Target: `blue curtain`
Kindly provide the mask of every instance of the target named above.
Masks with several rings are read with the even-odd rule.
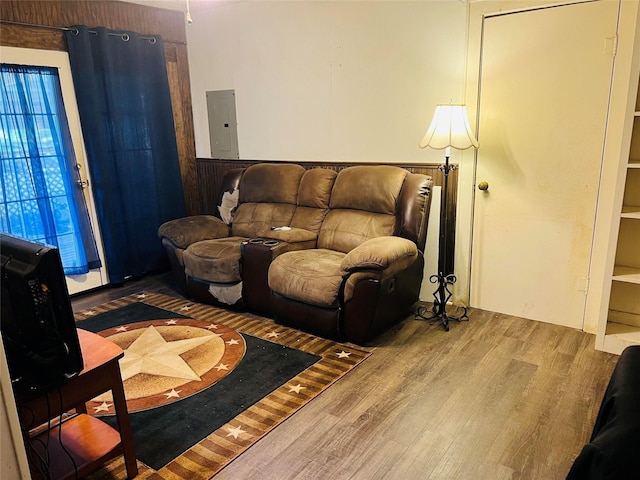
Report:
[[[0,69],[0,87],[2,96],[0,100],[0,230],[26,239],[55,246],[59,249],[65,274],[74,275],[87,273],[89,269],[101,267],[82,190],[77,186],[74,171],[76,161],[63,103],[57,69],[49,67],[44,67],[1,64]]]
[[[71,67],[92,179],[94,196],[100,224],[109,279],[113,283],[120,283],[129,277],[162,270],[167,267],[166,255],[157,237],[157,230],[161,223],[186,215],[163,45],[160,36],[143,37],[133,32],[115,32],[102,28],[89,29],[85,26],[74,26],[66,34]]]

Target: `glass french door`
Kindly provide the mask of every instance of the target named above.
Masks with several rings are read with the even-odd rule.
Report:
[[[48,51],[7,47],[0,47],[0,58],[4,64],[9,64],[42,67],[53,67],[57,70],[71,142],[75,155],[75,164],[73,168],[73,184],[72,188],[81,189],[87,208],[91,225],[94,235],[99,257],[103,258],[101,238],[91,190],[91,181],[86,162],[86,157],[75,96],[67,52]],[[87,273],[67,275],[67,285],[70,295],[99,287],[108,282],[105,266],[97,268],[90,268]],[[52,201],[55,210],[56,201]],[[53,216],[60,212],[53,211]]]

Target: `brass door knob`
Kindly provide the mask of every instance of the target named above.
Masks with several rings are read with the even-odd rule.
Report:
[[[489,187],[489,186],[488,182],[484,181],[483,181],[478,184],[478,189],[482,191],[488,191]]]

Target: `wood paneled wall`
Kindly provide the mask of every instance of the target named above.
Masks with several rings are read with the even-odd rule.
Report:
[[[230,160],[197,158],[196,165],[200,202],[200,211],[205,214],[218,215],[217,207],[223,176],[230,170],[236,168],[245,168],[253,164],[265,162],[253,160]],[[458,171],[454,168],[449,175],[448,204],[447,219],[448,225],[446,242],[448,246],[446,263],[448,272],[453,272],[455,245],[456,208],[457,198]],[[435,186],[443,186],[444,174],[440,168],[440,164],[394,164],[393,165],[405,168],[411,172],[425,174],[431,176]],[[355,165],[372,165],[368,163],[344,163],[322,162],[296,162],[307,168],[321,167],[339,171],[344,168]],[[273,162],[269,163],[295,163],[293,162]]]
[[[140,34],[156,34],[163,38],[173,111],[180,165],[188,214],[198,213],[199,205],[195,163],[195,143],[184,15],[180,12],[116,1],[90,0],[63,1],[59,0],[2,0],[0,4],[0,16],[1,26],[0,45],[25,48],[66,51],[67,47],[62,30],[48,27],[66,28],[73,25],[102,26],[110,29],[135,31]]]

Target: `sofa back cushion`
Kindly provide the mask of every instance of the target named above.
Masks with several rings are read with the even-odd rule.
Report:
[[[296,207],[300,182],[305,171],[303,166],[292,164],[266,164],[253,165],[247,168],[240,181],[239,188],[239,202],[232,225],[232,235],[249,238],[258,236],[261,231],[267,230],[274,226],[290,225]]]
[[[306,171],[301,180],[299,188],[297,207],[290,226],[307,230],[317,234],[324,219],[328,211],[330,198],[332,190],[337,174],[335,171],[322,168],[314,168]]]
[[[338,173],[331,196],[330,203],[330,209],[353,209],[368,212],[394,215],[396,204],[406,175],[408,171],[399,167],[378,165],[370,166],[357,166],[346,168]]]
[[[330,199],[330,210],[321,226],[318,242],[318,247],[347,253],[365,241],[379,236],[394,235],[396,220],[396,207],[405,178],[408,174],[407,170],[392,166],[356,166],[344,169],[337,176]]]
[[[239,184],[239,204],[250,203],[285,203],[295,205],[297,201],[298,192],[301,179],[305,172],[304,166],[294,164],[282,164],[264,163],[253,165],[247,168],[242,177]]]

